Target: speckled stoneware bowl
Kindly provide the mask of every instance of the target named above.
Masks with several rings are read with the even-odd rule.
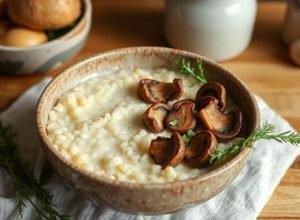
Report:
[[[82,0],[83,12],[82,16],[80,20],[76,26],[70,31],[61,37],[43,44],[36,46],[24,48],[11,47],[0,45],[0,74],[33,74],[42,73],[57,67],[64,63],[70,59],[78,53],[84,44],[90,30],[91,24],[92,7],[90,0]]]
[[[96,73],[100,75],[114,72],[122,69],[138,67],[145,68],[150,68],[165,67],[172,70],[177,70],[174,60],[183,57],[193,60],[199,58],[203,60],[208,79],[222,83],[225,87],[229,95],[233,99],[244,115],[242,131],[244,135],[248,135],[256,129],[259,124],[259,114],[256,103],[251,93],[244,83],[233,74],[214,62],[195,54],[179,50],[166,48],[152,47],[138,47],[136,48],[128,48],[102,53],[82,61],[72,66],[65,70],[52,80],[43,93],[39,101],[37,109],[37,125],[41,141],[46,154],[50,162],[63,179],[82,195],[88,198],[97,204],[102,205],[118,210],[131,213],[156,214],[169,213],[188,208],[203,202],[211,198],[228,186],[231,182],[239,173],[246,161],[251,150],[250,148],[246,148],[235,157],[218,166],[211,167],[208,173],[188,180],[165,183],[145,184],[118,182],[111,180],[107,178],[93,175],[81,169],[63,158],[51,144],[47,137],[46,128],[49,112],[56,102],[58,98],[85,78]]]

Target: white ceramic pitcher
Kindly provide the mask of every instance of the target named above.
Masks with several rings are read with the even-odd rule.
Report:
[[[248,47],[252,35],[254,23],[256,15],[256,0],[167,0],[166,4],[164,22],[164,31],[165,37],[171,46],[182,49],[198,53],[214,60],[221,61],[230,59],[238,55]]]

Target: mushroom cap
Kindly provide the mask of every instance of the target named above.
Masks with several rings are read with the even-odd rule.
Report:
[[[200,109],[205,108],[212,102],[216,102],[216,104],[217,106],[219,101],[214,97],[212,96],[206,96],[199,98],[197,101],[196,106],[197,110],[202,110]]]
[[[187,132],[188,130],[192,130],[196,127],[197,123],[197,121],[195,113],[195,106],[194,102],[185,100],[185,101],[180,100],[178,105],[178,103],[173,106],[173,110],[168,114],[165,120],[166,122],[166,126],[172,131],[183,133]],[[177,123],[171,123],[175,121]]]
[[[223,122],[229,126],[224,126],[223,130],[218,131],[218,130],[215,129],[213,130],[212,131],[216,137],[219,142],[227,142],[237,137],[241,130],[242,124],[242,115],[241,111],[237,109],[234,109],[224,115],[226,116],[224,121]]]
[[[213,133],[216,137],[219,142],[227,142],[232,139],[236,137],[239,133],[241,129],[242,125],[242,113],[237,109],[235,109],[225,114],[221,112],[220,111],[218,107],[218,100],[213,97],[207,97],[205,100],[207,105],[201,109],[198,113],[198,115],[205,128]]]
[[[139,83],[137,89],[138,94],[140,98],[144,100],[146,102],[150,103],[167,102],[172,100],[179,99],[183,94],[183,84],[181,79],[174,79],[172,83],[165,83],[150,79],[141,79]]]
[[[217,147],[217,141],[213,133],[209,131],[203,130],[193,137],[191,139],[189,143],[186,148],[185,156],[185,160],[187,164],[193,167],[198,168],[202,168],[208,165],[209,163],[210,154],[214,153],[216,151]]]
[[[226,91],[225,87],[221,84],[216,82],[209,82],[207,83],[206,83],[200,87],[196,95],[196,106],[198,110],[199,108],[198,103],[200,99],[206,96],[211,96],[217,99],[218,99],[218,107],[221,112],[224,112],[226,107]]]
[[[158,133],[163,131],[165,127],[164,124],[165,117],[167,116],[170,111],[169,107],[165,104],[161,103],[154,103],[156,104],[152,104],[144,113],[143,116],[143,120],[144,124],[150,131],[154,133]]]
[[[153,159],[155,164],[161,165],[163,169],[169,166],[175,167],[183,160],[185,152],[185,146],[181,136],[178,132],[174,132],[170,138],[163,137],[159,137],[151,141],[151,143],[149,149],[149,154]]]
[[[191,102],[195,104],[194,100],[192,99],[184,99],[180,100],[174,103],[172,109],[173,111],[176,110],[174,111],[178,110],[183,103],[190,103]]]

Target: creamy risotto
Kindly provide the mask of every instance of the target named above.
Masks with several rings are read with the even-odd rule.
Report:
[[[150,105],[145,103],[138,98],[137,93],[137,85],[139,81],[144,78],[153,79],[164,82],[171,82],[176,78],[182,78],[184,87],[184,96],[180,99],[189,98],[194,98],[199,86],[192,86],[195,82],[193,78],[189,78],[171,71],[164,69],[149,70],[147,69],[135,69],[133,70],[123,70],[115,74],[90,78],[79,84],[60,98],[54,107],[50,112],[47,127],[47,132],[49,140],[60,153],[68,160],[89,172],[99,175],[107,177],[114,180],[144,183],[156,183],[187,179],[205,173],[205,169],[192,168],[183,163],[174,168],[170,166],[163,170],[158,164],[156,166],[148,154],[149,143],[158,136],[164,136],[168,137],[172,134],[167,131],[157,134],[152,133],[145,128],[142,121],[142,115]]]

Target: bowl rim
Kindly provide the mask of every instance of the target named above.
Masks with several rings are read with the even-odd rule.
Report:
[[[63,42],[70,38],[65,38],[65,36],[70,36],[73,34],[72,33],[76,32],[78,28],[82,26],[85,21],[85,18],[89,17],[91,15],[92,11],[92,7],[91,0],[82,0],[84,10],[79,22],[77,23],[75,27],[74,27],[69,31],[60,37],[42,44],[34,46],[28,47],[14,47],[10,46],[0,45],[0,50],[4,51],[19,52],[33,51],[41,49],[45,47],[50,47]],[[71,38],[78,35],[76,33],[75,35],[71,37]]]
[[[193,59],[201,59],[205,62],[215,66],[219,69],[227,74],[240,84],[249,96],[255,112],[255,116],[253,120],[254,124],[254,129],[258,128],[260,124],[260,115],[257,103],[252,93],[242,80],[227,69],[213,61],[201,55],[183,50],[165,47],[147,46],[142,47],[130,47],[117,49],[97,54],[77,62],[62,71],[51,80],[42,93],[38,101],[36,111],[36,124],[40,140],[45,143],[41,145],[48,150],[66,166],[83,176],[90,181],[111,185],[117,187],[123,187],[129,189],[140,187],[146,188],[151,190],[156,189],[166,189],[183,186],[187,184],[191,184],[193,182],[202,182],[215,177],[239,163],[249,154],[252,149],[251,147],[247,147],[228,161],[216,168],[215,168],[208,172],[199,176],[194,177],[183,180],[178,180],[170,182],[158,183],[137,183],[122,181],[118,181],[112,180],[106,177],[93,174],[72,163],[60,154],[47,139],[46,128],[43,131],[41,113],[47,97],[53,86],[56,82],[65,77],[71,71],[97,59],[101,59],[118,54],[122,54],[135,53],[139,51],[148,50],[158,53],[162,51],[166,53],[170,53],[175,55]]]

